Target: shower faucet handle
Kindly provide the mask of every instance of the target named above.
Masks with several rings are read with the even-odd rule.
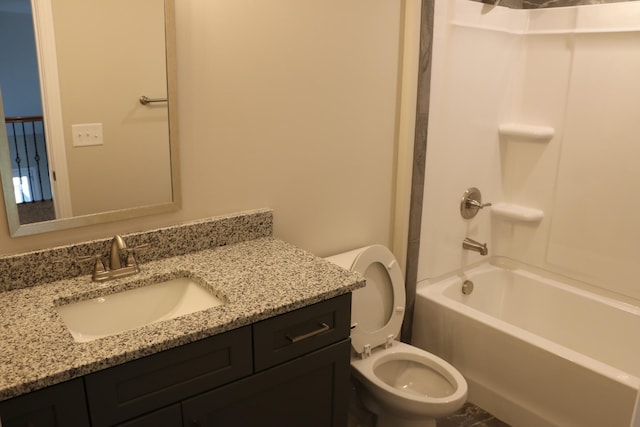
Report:
[[[466,201],[466,207],[469,208],[476,208],[481,209],[485,207],[492,206],[492,204],[491,203],[487,203],[483,204],[477,200],[469,199],[467,200]]]
[[[464,193],[460,203],[460,210],[461,216],[465,219],[469,219],[474,217],[480,209],[493,205],[489,203],[482,204],[482,196],[480,190],[474,187],[469,187]]]

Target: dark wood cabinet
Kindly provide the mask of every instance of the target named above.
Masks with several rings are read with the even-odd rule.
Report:
[[[324,349],[311,353],[244,379],[214,390],[183,402],[183,412],[184,426],[193,427],[235,426],[250,427],[281,426],[320,427],[346,426],[349,379],[349,363],[345,363],[350,354],[350,344],[347,339]]]
[[[107,426],[136,427],[275,426],[346,427],[349,383],[350,355],[349,331],[351,294],[341,296],[228,332],[97,372],[78,379],[37,391],[0,403],[1,427],[100,427]]]
[[[170,406],[150,413],[117,425],[119,427],[183,427],[182,418],[181,404],[175,404]]]
[[[93,427],[106,427],[185,399],[189,397],[251,374],[253,370],[251,334],[251,326],[238,329],[156,354],[85,376],[85,383],[90,416]]]
[[[5,427],[82,427],[90,425],[85,398],[85,391],[82,379],[75,379],[5,401],[0,403],[0,426]]]

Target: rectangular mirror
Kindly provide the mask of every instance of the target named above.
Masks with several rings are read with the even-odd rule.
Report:
[[[174,0],[98,0],[1,0],[0,5],[0,38],[7,39],[8,22],[12,22],[20,34],[33,36],[33,40],[21,40],[0,49],[3,59],[0,69],[0,85],[4,110],[0,115],[7,123],[0,128],[0,171],[11,236],[19,236],[94,224],[175,210],[180,204],[178,169]],[[36,102],[25,102],[35,92]]]

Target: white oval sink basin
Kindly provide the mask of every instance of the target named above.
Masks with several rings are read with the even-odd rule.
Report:
[[[76,342],[87,342],[103,337],[117,334],[143,326],[178,317],[224,304],[224,301],[213,295],[192,279],[188,278],[177,278],[105,296],[63,305],[56,308]]]

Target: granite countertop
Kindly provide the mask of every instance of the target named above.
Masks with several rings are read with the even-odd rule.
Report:
[[[214,335],[343,294],[364,286],[364,279],[358,274],[349,272],[285,242],[266,237],[164,259],[143,263],[139,274],[125,278],[95,284],[88,275],[0,293],[0,401],[9,398],[174,347]],[[138,329],[84,343],[75,342],[54,307],[77,300],[91,298],[151,283],[185,275],[204,281],[215,295],[225,300],[226,304],[178,318],[142,327]]]

